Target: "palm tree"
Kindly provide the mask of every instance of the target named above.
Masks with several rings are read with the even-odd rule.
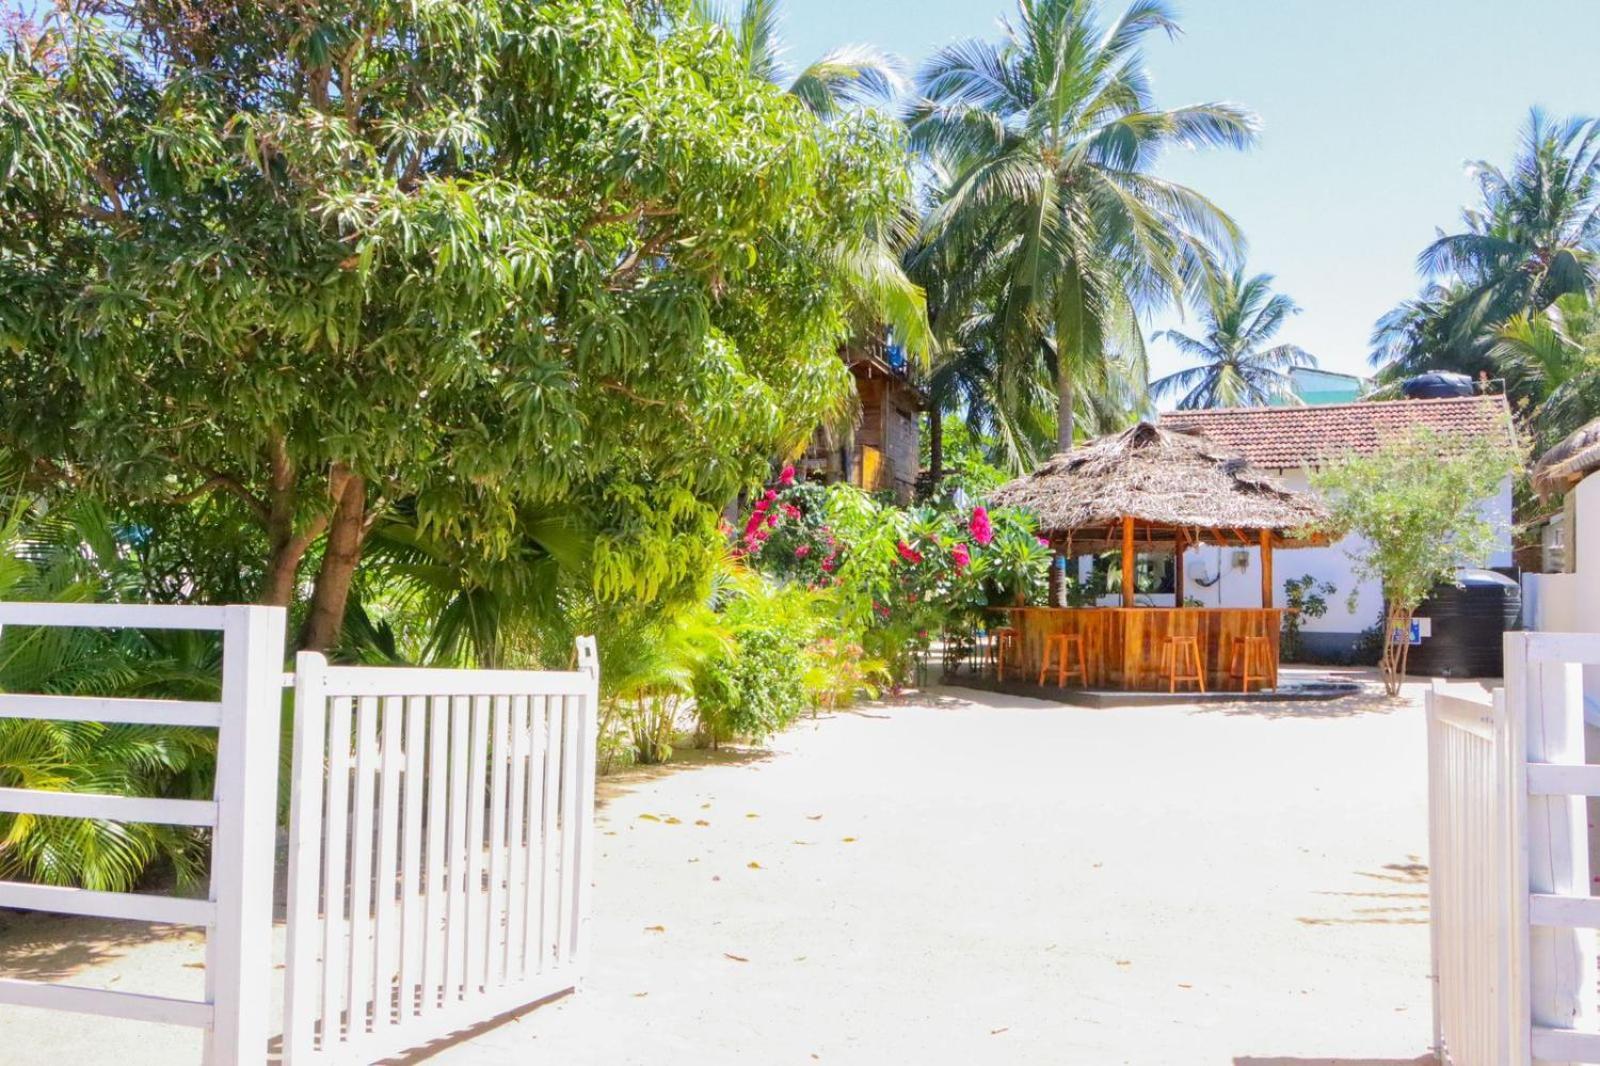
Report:
[[[922,99],[907,116],[913,142],[957,177],[926,223],[928,243],[952,243],[974,271],[992,272],[990,309],[1005,357],[1031,363],[1045,346],[1056,393],[1058,448],[1071,448],[1081,391],[1098,388],[1118,355],[1135,363],[1143,358],[1137,315],[1176,299],[1205,276],[1220,252],[1231,252],[1242,242],[1234,221],[1203,195],[1150,173],[1161,151],[1171,145],[1246,147],[1254,141],[1255,116],[1233,105],[1209,103],[1164,110],[1155,108],[1139,45],[1152,31],[1176,35],[1178,26],[1161,0],[1136,0],[1109,27],[1102,29],[1095,0],[1019,0],[1017,21],[1000,44],[973,39],[939,51],[917,76]]]
[[[1557,298],[1544,312],[1538,314],[1518,313],[1496,330],[1490,354],[1506,378],[1509,393],[1529,402],[1532,426],[1547,447],[1600,414],[1600,299],[1572,292]]]
[[[1471,373],[1488,368],[1489,333],[1518,314],[1541,312],[1564,294],[1594,292],[1600,261],[1600,120],[1578,117],[1554,121],[1535,108],[1524,125],[1520,147],[1509,172],[1482,160],[1469,166],[1480,190],[1482,204],[1463,212],[1463,230],[1440,236],[1418,256],[1418,271],[1443,283],[1386,315],[1374,336],[1373,361],[1393,360],[1385,376],[1393,379],[1421,369],[1449,368]]]
[[[1170,341],[1184,354],[1200,360],[1200,364],[1163,377],[1150,385],[1155,397],[1181,393],[1179,409],[1265,405],[1276,400],[1294,399],[1287,373],[1291,368],[1316,366],[1314,357],[1291,343],[1265,347],[1289,316],[1300,310],[1287,295],[1271,292],[1272,275],[1259,274],[1246,278],[1241,267],[1230,274],[1215,276],[1207,283],[1203,316],[1207,332],[1199,339],[1175,329],[1156,334]]]

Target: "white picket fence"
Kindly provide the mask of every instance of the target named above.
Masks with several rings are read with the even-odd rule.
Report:
[[[284,610],[267,607],[128,606],[0,603],[0,625],[219,631],[223,642],[220,701],[188,701],[0,693],[0,717],[213,728],[219,732],[216,778],[212,800],[181,800],[0,788],[0,811],[21,815],[97,818],[122,822],[209,827],[214,831],[209,893],[204,900],[0,882],[0,907],[201,926],[206,929],[205,996],[203,1001],[14,979],[0,980],[0,1003],[194,1027],[205,1031],[206,1062],[218,1066],[253,1066],[264,1062],[268,1038],[267,984],[270,974],[273,867],[279,733],[279,680],[283,659]]]
[[[598,669],[593,638],[579,639],[577,670],[562,672],[330,667],[320,655],[302,654],[296,660],[283,1062],[293,1065],[359,1066],[414,1048],[576,987],[585,968],[592,872]],[[282,608],[0,604],[0,625],[220,631],[223,642],[221,700],[201,701],[0,693],[0,717],[217,728],[219,734],[215,795],[209,802],[0,788],[0,812],[213,828],[210,892],[205,901],[0,882],[0,907],[203,926],[207,931],[204,1001],[12,979],[0,979],[0,1003],[196,1027],[204,1030],[207,1066],[265,1066],[269,1049],[272,909],[285,616]]]
[[[593,640],[583,639],[577,672],[477,671],[328,666],[319,654],[300,654],[296,664],[296,712],[290,847],[285,1048],[287,1063],[368,1063],[575,987],[585,961],[592,857],[598,677]]]
[[[1455,1066],[1528,1066],[1532,1063],[1600,1063],[1600,1019],[1596,1012],[1595,928],[1600,928],[1600,900],[1590,897],[1585,796],[1600,796],[1600,766],[1585,765],[1581,666],[1600,663],[1600,635],[1516,633],[1505,636],[1506,685],[1491,697],[1437,684],[1429,692],[1430,897],[1435,995],[1435,1038],[1442,1060]]]

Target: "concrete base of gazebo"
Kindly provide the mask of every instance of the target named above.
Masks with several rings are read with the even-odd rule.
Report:
[[[944,685],[1039,699],[1068,705],[1095,708],[1141,707],[1176,704],[1214,704],[1276,702],[1312,702],[1332,700],[1360,693],[1361,689],[1356,682],[1337,680],[1300,680],[1283,682],[1278,688],[1245,693],[1233,690],[1198,692],[1191,688],[1173,693],[1165,691],[1133,691],[1101,688],[1059,687],[1051,684],[1039,685],[1030,680],[1013,678],[998,682],[991,673],[976,674],[963,670],[943,677]]]

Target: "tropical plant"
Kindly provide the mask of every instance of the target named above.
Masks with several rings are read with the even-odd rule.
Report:
[[[1184,355],[1200,360],[1200,365],[1175,372],[1151,383],[1151,392],[1157,398],[1179,394],[1179,409],[1267,405],[1274,402],[1296,402],[1287,370],[1317,365],[1312,355],[1292,344],[1267,346],[1289,316],[1300,310],[1287,295],[1271,292],[1272,276],[1264,273],[1246,278],[1242,267],[1207,279],[1204,292],[1204,336],[1198,339],[1174,328],[1154,335],[1172,342]]]
[[[720,653],[709,656],[701,663],[695,682],[695,708],[702,736],[714,745],[738,736],[758,740],[784,728],[806,709],[810,700],[806,685],[811,647],[825,618],[819,610],[823,593],[798,583],[781,583],[741,567],[719,601],[719,621],[731,637]]]
[[[0,787],[150,796],[209,797],[215,764],[215,734],[200,729],[0,718]],[[213,635],[132,631],[7,626],[0,636],[0,691],[216,699],[220,685],[220,650]],[[153,866],[166,866],[185,888],[203,879],[209,845],[197,829],[84,819],[0,814],[0,876],[107,891],[133,889]],[[125,552],[126,543],[103,509],[86,497],[44,513],[32,500],[12,498],[0,528],[0,599],[36,602],[93,602],[137,591],[140,574]]]
[[[1483,160],[1469,166],[1480,192],[1481,204],[1463,211],[1463,229],[1440,236],[1418,256],[1418,269],[1426,276],[1442,283],[1386,315],[1375,335],[1374,363],[1389,364],[1387,378],[1438,367],[1478,373],[1487,348],[1486,334],[1515,315],[1542,311],[1564,294],[1593,292],[1600,258],[1600,120],[1582,117],[1554,120],[1534,108],[1523,127],[1520,146],[1509,171]]]
[[[1416,427],[1408,434],[1385,442],[1370,455],[1350,452],[1312,474],[1312,485],[1328,501],[1329,517],[1324,531],[1336,539],[1354,535],[1357,548],[1351,552],[1356,578],[1378,582],[1383,596],[1383,632],[1388,635],[1380,662],[1387,694],[1396,696],[1405,677],[1411,619],[1415,609],[1436,585],[1454,581],[1460,567],[1482,564],[1492,548],[1494,528],[1483,512],[1482,501],[1496,494],[1504,480],[1522,467],[1522,450],[1508,421],[1496,430],[1469,437],[1446,438],[1426,427]]]
[[[1600,413],[1600,304],[1592,294],[1569,293],[1558,298],[1537,315],[1525,312],[1515,315],[1491,333],[1494,341],[1489,353],[1505,378],[1509,394],[1528,403],[1532,426],[1544,447],[1549,447]]]
[[[1058,448],[1070,449],[1082,395],[1094,396],[1111,375],[1112,355],[1144,365],[1138,313],[1178,298],[1239,243],[1238,228],[1225,213],[1196,191],[1152,173],[1153,165],[1166,146],[1247,146],[1253,142],[1257,122],[1249,112],[1229,104],[1200,104],[1164,110],[1155,107],[1140,45],[1154,31],[1175,36],[1178,24],[1160,0],[1138,0],[1104,28],[1095,0],[1019,0],[1016,23],[1007,23],[1005,42],[970,40],[941,49],[917,74],[921,99],[907,115],[913,143],[954,178],[927,220],[925,242],[935,253],[949,244],[978,278],[968,287],[985,290],[999,350],[1027,376],[1042,358],[1056,387]]]
[[[1333,583],[1319,580],[1309,574],[1284,581],[1285,605],[1282,630],[1282,656],[1289,661],[1297,660],[1303,650],[1302,627],[1305,621],[1324,617],[1328,608],[1327,597],[1336,594],[1337,588]]]

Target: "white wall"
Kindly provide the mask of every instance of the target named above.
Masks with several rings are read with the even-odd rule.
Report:
[[[1319,619],[1306,619],[1302,628],[1307,633],[1356,634],[1377,622],[1382,609],[1381,587],[1374,581],[1356,581],[1351,553],[1359,553],[1365,542],[1354,535],[1329,546],[1275,550],[1273,558],[1274,605],[1285,606],[1283,582],[1309,574],[1336,587],[1335,593],[1326,596],[1328,612]],[[1204,546],[1187,550],[1184,561],[1186,594],[1206,606],[1245,607],[1261,605],[1259,550]],[[1508,477],[1496,495],[1484,501],[1483,512],[1494,526],[1496,547],[1485,566],[1512,566],[1512,485]],[[1289,489],[1311,491],[1303,469],[1271,471]],[[1159,606],[1173,605],[1173,595],[1156,595],[1139,598]],[[1112,594],[1098,601],[1104,605],[1119,605],[1120,597]],[[1353,587],[1357,594],[1353,612],[1348,604]],[[1592,600],[1600,612],[1600,587]],[[1221,578],[1207,587],[1200,583],[1217,577],[1220,568]],[[1596,514],[1592,528],[1600,531],[1600,513]],[[1600,508],[1600,488],[1596,488],[1596,505]],[[1600,584],[1600,566],[1595,577]]]

